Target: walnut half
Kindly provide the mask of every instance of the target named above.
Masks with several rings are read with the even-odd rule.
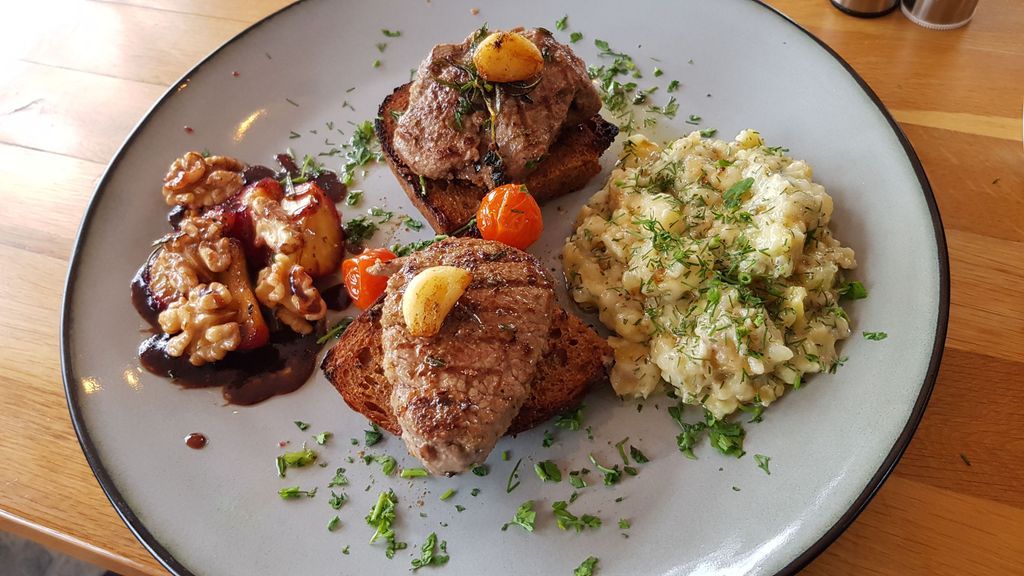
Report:
[[[214,156],[204,157],[200,152],[190,151],[172,163],[164,179],[163,194],[167,205],[182,205],[192,209],[216,205],[226,200],[238,192],[244,186],[244,179],[242,174],[243,166],[238,160],[227,156]]]
[[[159,323],[164,332],[172,336],[165,347],[171,357],[179,357],[187,353],[190,363],[197,366],[220,360],[229,352],[237,349],[241,340],[240,326],[237,320],[238,315],[233,303],[232,295],[226,286],[217,282],[198,285],[190,290],[187,298],[182,298],[170,304],[159,316]]]
[[[260,271],[255,291],[257,297],[261,303],[271,309],[279,319],[297,333],[306,334],[312,331],[312,322],[322,319],[326,313],[327,307],[321,296],[313,284],[313,280],[306,271],[289,257],[283,254],[277,254],[272,265]]]

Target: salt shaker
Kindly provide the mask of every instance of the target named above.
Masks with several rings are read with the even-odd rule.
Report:
[[[977,5],[977,0],[902,0],[901,7],[903,14],[911,21],[926,28],[937,30],[947,30],[957,28],[967,24],[973,16]]]

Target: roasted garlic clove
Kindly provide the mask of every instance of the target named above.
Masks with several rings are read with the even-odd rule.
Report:
[[[408,284],[402,299],[402,311],[405,322],[410,334],[414,336],[432,336],[438,333],[447,315],[472,281],[472,274],[465,269],[444,265],[427,268],[418,273]]]
[[[544,65],[544,59],[536,45],[524,36],[515,32],[495,32],[486,37],[477,47],[473,55],[473,62],[479,75],[489,82],[503,83],[527,80],[540,73]]]

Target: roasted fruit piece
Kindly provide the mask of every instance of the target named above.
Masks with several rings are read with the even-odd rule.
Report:
[[[317,184],[310,182],[296,187],[293,192],[287,195],[281,200],[280,205],[292,223],[297,227],[301,234],[302,244],[296,259],[298,264],[314,279],[337,271],[344,253],[344,240],[340,216],[335,205]]]

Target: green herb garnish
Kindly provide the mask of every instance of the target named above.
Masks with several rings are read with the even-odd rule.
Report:
[[[752,187],[754,180],[751,176],[737,182],[728,189],[723,195],[723,200],[726,207],[730,209],[736,209],[741,203],[742,196]]]
[[[440,553],[435,552],[435,547],[438,547],[436,533],[432,532],[427,538],[425,543],[421,547],[421,557],[412,559],[412,571],[415,571],[422,567],[431,565],[438,566],[446,564],[449,560],[446,548],[446,541],[441,541],[439,547]]]
[[[574,409],[559,416],[555,422],[555,426],[561,428],[574,431],[580,430],[582,425],[582,412],[586,405],[581,404]]]
[[[334,435],[330,432],[321,432],[313,437],[315,441],[318,445],[325,445],[328,440]]]
[[[543,436],[542,442],[542,446],[546,448],[552,446],[554,442],[554,437],[550,431],[545,430]]]
[[[566,15],[556,21],[555,26],[556,30],[562,31],[566,29],[567,27],[568,16]]]
[[[363,197],[364,193],[362,190],[353,190],[347,194],[345,202],[347,206],[357,206],[361,201]]]
[[[380,29],[383,35],[390,38],[399,37],[403,34],[400,30],[396,30]]]
[[[452,497],[452,496],[456,494],[456,490],[451,488],[450,488],[445,491],[445,492],[441,494],[439,498],[441,501],[445,501]]]
[[[336,493],[332,490],[331,492],[331,496],[329,500],[329,504],[332,508],[336,510],[341,508],[343,504],[347,501],[347,496],[343,493],[340,494]]]
[[[536,518],[536,513],[533,509],[534,501],[528,500],[519,506],[512,520],[502,526],[502,531],[506,530],[511,525],[517,525],[529,532],[533,532]]]
[[[341,522],[339,516],[335,516],[328,522],[327,529],[330,533],[334,531],[339,527]]]
[[[600,518],[589,514],[585,514],[579,517],[568,511],[568,504],[564,501],[557,501],[552,504],[553,513],[556,519],[556,523],[560,529],[565,530],[572,528],[578,533],[587,528],[596,528],[600,527],[602,523]]]
[[[649,462],[649,458],[642,452],[637,448],[631,445],[630,448],[630,454],[635,462],[639,464],[644,464]]]
[[[754,459],[758,467],[765,471],[766,474],[770,475],[769,464],[771,458],[760,454],[755,454]]]
[[[389,455],[379,455],[374,457],[374,461],[382,465],[382,471],[386,476],[390,476],[395,470],[397,466],[397,462],[395,458]]]
[[[517,473],[520,465],[521,465],[522,459],[520,458],[515,465],[507,481],[506,492],[509,493],[519,486],[518,475]],[[513,479],[515,481],[513,484]]]
[[[403,468],[399,475],[402,478],[414,478],[425,477],[430,474],[423,468]]]
[[[868,340],[877,341],[883,340],[887,338],[887,333],[883,332],[862,332],[864,338]]]
[[[318,490],[315,487],[311,490],[303,490],[296,486],[279,489],[278,494],[283,499],[295,499],[304,496],[309,498],[313,498]]]
[[[584,35],[580,32],[572,32],[570,35],[570,41],[571,43],[575,43],[582,39]]]
[[[562,477],[560,470],[556,464],[549,460],[544,460],[546,461],[537,462],[534,467],[535,472],[542,481],[560,482]]]
[[[309,424],[301,421],[294,421],[294,424],[298,427],[300,431],[306,431],[310,426]]]
[[[574,569],[573,576],[593,576],[595,566],[598,562],[598,558],[590,556],[581,563],[578,567]]]
[[[375,423],[371,423],[371,430],[364,430],[364,446],[369,447],[375,445],[383,439],[383,435],[378,427]]]
[[[851,281],[838,290],[839,295],[848,299],[854,300],[863,299],[868,297],[868,292],[862,283],[858,281]]]
[[[587,486],[587,484],[582,475],[589,473],[589,469],[583,468],[583,469],[569,472],[569,482],[572,487],[576,489],[581,489]]]
[[[471,472],[475,475],[481,477],[486,477],[489,473],[489,467],[485,464],[474,465],[471,469]]]
[[[352,322],[354,318],[346,316],[344,317],[327,332],[315,341],[319,346],[327,342],[331,339],[340,337]]]
[[[371,544],[379,538],[385,539],[387,543],[386,552],[386,558],[393,558],[395,551],[406,548],[406,543],[396,541],[393,525],[396,515],[397,498],[393,491],[389,489],[379,495],[377,502],[371,509],[365,520],[375,531],[370,540]]]
[[[592,463],[603,475],[603,483],[607,486],[613,485],[619,482],[622,473],[617,464],[610,468],[599,464],[593,454],[589,454],[589,458]]]

